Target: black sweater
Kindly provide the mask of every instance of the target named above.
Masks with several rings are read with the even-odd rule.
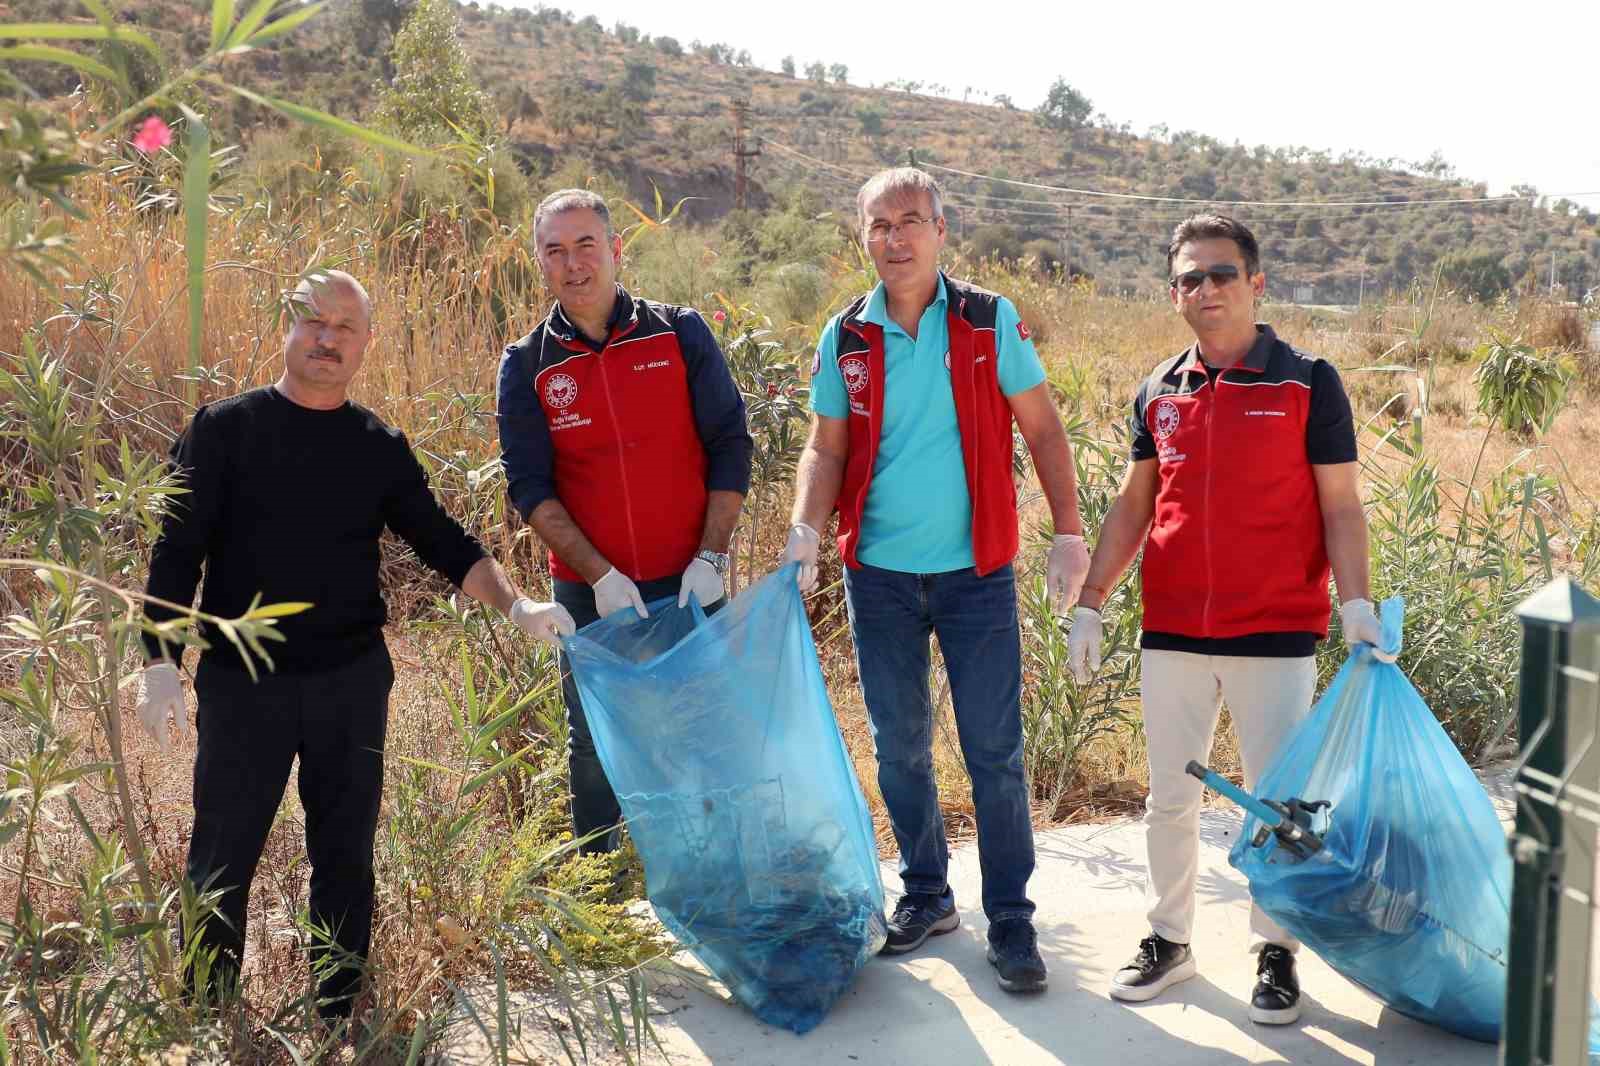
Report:
[[[170,453],[187,492],[174,497],[151,557],[147,593],[178,604],[191,604],[205,564],[201,611],[228,619],[244,613],[259,592],[261,605],[296,601],[313,603],[313,607],[276,623],[286,641],[264,643],[278,672],[307,672],[341,666],[379,642],[387,611],[379,590],[380,536],[386,525],[411,545],[423,562],[459,586],[485,550],[440,507],[404,435],[353,401],[327,412],[298,406],[271,386],[201,407]],[[208,661],[237,668],[243,664],[231,642],[213,627],[202,627]],[[155,622],[173,618],[176,612],[151,603],[146,615]],[[161,654],[158,642],[147,633],[144,644],[151,657]]]

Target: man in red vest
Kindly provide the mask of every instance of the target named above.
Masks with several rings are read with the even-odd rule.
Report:
[[[1089,562],[1078,511],[1072,454],[1025,324],[1007,299],[943,275],[937,262],[946,234],[939,188],[920,170],[902,167],[875,175],[857,194],[861,235],[881,282],[826,325],[812,370],[813,427],[801,462],[785,558],[800,562],[800,584],[814,585],[821,528],[831,510],[839,513],[837,543],[845,566],[846,597],[862,690],[873,730],[882,793],[897,841],[905,890],[892,914],[885,954],[905,953],[960,924],[947,877],[947,841],[932,770],[929,636],[937,635],[950,682],[958,733],[973,789],[990,960],[1008,991],[1042,991],[1047,974],[1037,948],[1026,886],[1035,864],[1029,802],[1022,761],[1020,637],[1013,560],[1019,545],[1011,424],[1021,427],[1057,531],[1048,554],[1047,577],[1056,611],[1064,614],[1077,594]]]
[[[1341,614],[1346,642],[1379,644],[1381,634],[1369,594],[1368,533],[1358,485],[1358,452],[1350,405],[1333,364],[1291,347],[1255,317],[1266,282],[1255,237],[1231,218],[1200,214],[1178,225],[1168,248],[1171,303],[1194,331],[1197,343],[1159,365],[1137,390],[1131,421],[1131,463],[1099,536],[1069,640],[1069,655],[1081,684],[1100,666],[1101,609],[1111,588],[1143,547],[1142,698],[1150,777],[1147,816],[1149,935],[1112,981],[1113,998],[1144,1002],[1197,972],[1189,946],[1194,918],[1201,783],[1184,772],[1189,760],[1208,760],[1221,703],[1226,700],[1237,736],[1246,788],[1265,770],[1290,730],[1309,713],[1316,679],[1315,644],[1329,633],[1329,566],[1343,600]],[[1252,907],[1250,948],[1259,957],[1249,1016],[1260,1024],[1289,1024],[1299,1017],[1299,988],[1293,960],[1299,943],[1257,907]]]
[[[535,210],[534,235],[542,274],[557,303],[531,333],[506,349],[499,370],[498,419],[509,498],[549,548],[555,596],[579,627],[629,607],[644,616],[650,601],[672,595],[684,606],[692,594],[709,611],[724,597],[729,544],[749,483],[753,443],[746,426],[744,403],[711,330],[698,311],[636,298],[616,282],[622,247],[603,198],[587,190],[566,189],[547,196]],[[562,679],[569,726],[569,768],[574,828],[582,851],[610,851],[618,844],[619,805],[596,752],[575,682],[563,655]]]

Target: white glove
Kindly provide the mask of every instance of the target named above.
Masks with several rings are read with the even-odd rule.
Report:
[[[1098,671],[1102,663],[1103,620],[1100,612],[1080,605],[1075,612],[1068,640],[1068,662],[1079,685],[1087,685]]]
[[[794,523],[789,530],[783,560],[785,564],[798,561],[800,565],[797,575],[797,584],[801,592],[810,592],[816,585],[818,573],[818,556],[820,536],[817,530],[804,523]]]
[[[1064,618],[1078,597],[1089,570],[1090,558],[1084,538],[1080,535],[1068,535],[1056,534],[1053,539],[1047,558],[1047,587],[1054,615]]]
[[[574,620],[565,607],[558,603],[544,603],[522,596],[513,605],[510,612],[511,621],[524,631],[529,637],[559,645],[559,637],[574,635],[576,628]]]
[[[193,730],[188,717],[177,666],[170,662],[157,662],[146,667],[142,676],[142,690],[137,703],[137,715],[143,727],[156,741],[163,753],[172,749],[169,726],[176,730],[180,744],[193,738]]]
[[[1341,604],[1340,611],[1343,633],[1346,644],[1353,651],[1358,644],[1364,643],[1372,646],[1374,656],[1381,661],[1392,663],[1396,661],[1397,656],[1386,652],[1381,648],[1383,639],[1381,624],[1371,601],[1366,599],[1354,599]]]
[[[687,606],[691,592],[695,595],[702,607],[708,607],[722,598],[725,594],[725,587],[722,576],[709,561],[696,557],[688,566],[682,574],[678,602],[680,608]]]
[[[603,618],[632,606],[641,619],[648,617],[648,612],[635,583],[613,566],[609,571],[593,584],[597,615]]]

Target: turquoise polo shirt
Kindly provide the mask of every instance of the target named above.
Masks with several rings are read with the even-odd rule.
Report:
[[[914,339],[888,317],[884,287],[880,282],[871,294],[861,318],[884,328],[885,388],[880,443],[863,513],[858,560],[874,567],[908,573],[940,573],[974,566],[971,536],[972,510],[947,359],[949,349],[946,287],[941,274],[934,299],[924,311]],[[998,376],[1002,392],[1009,397],[1044,382],[1045,371],[1011,301],[999,299],[996,327]],[[839,315],[827,324],[818,343],[819,363],[811,384],[811,409],[818,415],[841,419],[849,417],[848,395],[836,358]]]

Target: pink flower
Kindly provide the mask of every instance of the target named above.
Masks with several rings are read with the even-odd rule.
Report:
[[[173,137],[171,129],[160,117],[152,115],[139,128],[132,140],[134,147],[144,154],[151,154],[172,143]]]
[[[725,321],[727,317],[726,313],[722,310],[719,309],[714,312],[712,317],[715,322],[721,323]]]

